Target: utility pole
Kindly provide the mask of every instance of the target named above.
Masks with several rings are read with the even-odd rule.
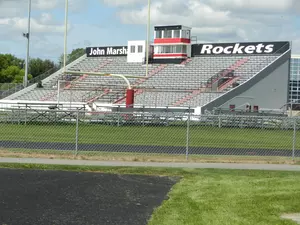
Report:
[[[146,49],[146,77],[148,77],[148,72],[149,56],[149,51],[150,39],[149,41],[150,37],[149,38],[150,34],[150,9],[151,5],[150,1],[152,0],[148,0],[148,8],[147,23],[147,34]]]
[[[28,77],[29,61],[29,56],[30,40],[30,31],[31,15],[31,0],[28,0],[28,26],[27,31],[28,29],[27,33],[23,33],[23,37],[27,38],[27,50],[25,64],[25,75],[23,81],[24,88],[25,87],[27,87],[28,81]]]

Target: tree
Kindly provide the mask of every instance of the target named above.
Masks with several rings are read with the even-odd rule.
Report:
[[[0,72],[2,69],[6,69],[9,65],[7,58],[3,55],[0,55]]]
[[[79,48],[72,50],[73,51],[69,54],[67,54],[66,61],[67,65],[68,64],[74,61],[80,57],[85,54],[85,49],[83,48]],[[61,65],[63,65],[64,59],[64,54],[62,54],[59,58],[59,63],[60,61]]]
[[[23,79],[25,75],[25,70],[23,69],[21,69],[17,75],[16,73],[15,79],[14,77],[13,83],[23,83]],[[28,80],[31,80],[33,77],[31,74],[28,74]]]
[[[1,83],[10,83],[14,80],[15,76],[19,75],[20,69],[19,67],[15,66],[11,66],[7,67],[8,68],[2,70],[1,73],[1,77],[0,75],[1,81],[0,79]]]
[[[51,61],[47,59],[48,60],[43,60],[39,58],[35,58],[37,59],[31,59],[29,63],[29,70],[33,77],[37,77],[38,76],[55,67],[55,66],[54,62]]]
[[[16,66],[20,68],[20,69],[23,68],[24,62],[24,60],[17,58],[14,56],[10,54],[0,54],[0,72],[3,69],[5,69],[9,67],[10,66]]]
[[[7,67],[7,68],[0,71],[0,83],[22,83],[25,75],[25,70],[23,69],[21,69],[17,66],[13,66],[14,65]],[[28,80],[32,79],[32,75],[30,74],[28,74]]]
[[[23,59],[20,59],[16,57],[13,55],[9,54],[5,54],[4,57],[6,57],[7,60],[10,67],[12,64],[12,66],[16,66],[20,68],[24,68],[23,67],[25,64]]]
[[[0,54],[0,83],[22,82],[23,81],[24,73],[23,67],[24,65],[24,60],[22,59],[20,59],[10,54]],[[32,76],[28,76],[29,79]],[[21,78],[19,77],[22,76]]]
[[[69,60],[69,62],[73,62],[74,61],[80,57],[85,54],[85,49],[83,48],[79,48],[75,49],[70,53],[68,58]]]
[[[25,64],[23,59],[18,58],[13,55],[9,54],[0,54],[0,83],[8,83],[12,82],[17,83],[22,83],[24,78],[25,73],[24,68],[25,70]],[[42,74],[43,74],[51,69],[53,69],[57,68],[57,67],[53,61],[47,59],[43,60],[39,58],[34,58],[30,60],[29,64],[29,68],[28,80],[32,79],[32,77],[36,77]]]

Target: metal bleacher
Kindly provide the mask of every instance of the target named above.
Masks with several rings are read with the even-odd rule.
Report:
[[[222,69],[232,68],[236,77],[235,81],[241,84],[248,80],[279,57],[279,55],[273,55],[271,56],[258,56],[238,57],[234,56],[220,57],[196,57],[184,66],[180,66],[172,64],[169,65],[157,75],[147,80],[141,85],[138,87],[143,88],[153,87],[160,90],[156,93],[155,91],[147,92],[148,91],[139,92],[134,103],[142,105],[147,104],[158,106],[156,105],[166,106],[185,106],[196,107],[206,104],[221,95],[231,90],[234,86],[230,85],[221,90],[212,90],[209,84],[212,80],[210,79]],[[169,90],[167,91],[160,91],[162,90]]]
[[[183,64],[150,64],[148,78],[144,80],[145,74],[145,65],[141,63],[127,63],[127,56],[111,57],[100,57],[90,58],[83,56],[75,62],[67,66],[68,70],[77,71],[83,71],[109,73],[129,75],[137,76],[142,78],[129,78],[129,81],[136,90],[135,104],[151,107],[180,106],[185,106],[196,107],[206,104],[221,95],[233,89],[232,82],[227,83],[219,90],[213,90],[214,77],[221,71],[228,69],[234,70],[234,81],[240,84],[250,79],[257,73],[277,59],[281,55],[273,55],[269,56],[241,56],[193,57]],[[10,96],[5,99],[16,100],[45,101],[57,101],[57,81],[61,79],[59,101],[64,102],[74,101],[75,102],[86,102],[103,103],[121,105],[125,104],[124,98],[125,94],[126,86],[123,79],[114,77],[86,75],[78,76],[71,82],[66,81],[60,70],[43,81],[43,88],[32,88],[15,95]]]

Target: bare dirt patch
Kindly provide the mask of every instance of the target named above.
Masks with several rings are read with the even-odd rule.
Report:
[[[188,159],[183,155],[152,154],[126,153],[104,152],[79,152],[76,156],[73,151],[40,150],[6,149],[2,148],[0,151],[0,157],[19,158],[35,158],[58,159],[90,160],[109,161],[123,161],[146,162],[180,162],[203,163],[244,163],[267,164],[298,164],[298,162],[290,159],[286,157],[267,157],[259,156],[261,157],[249,156],[220,156],[198,155],[190,155]]]
[[[283,214],[281,217],[281,218],[286,219],[292,220],[298,223],[299,225],[300,223],[300,213],[293,213],[289,214]]]

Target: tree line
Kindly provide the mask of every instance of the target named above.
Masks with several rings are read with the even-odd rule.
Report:
[[[25,75],[25,60],[17,57],[11,54],[0,54],[0,83],[22,83]],[[35,78],[45,73],[50,70],[54,72],[63,66],[64,55],[62,54],[59,58],[57,63],[51,60],[47,59],[34,58],[30,58],[28,68],[28,80]],[[75,60],[85,54],[85,49],[81,48],[77,48],[79,49],[74,49],[71,53],[67,55],[67,64]]]

